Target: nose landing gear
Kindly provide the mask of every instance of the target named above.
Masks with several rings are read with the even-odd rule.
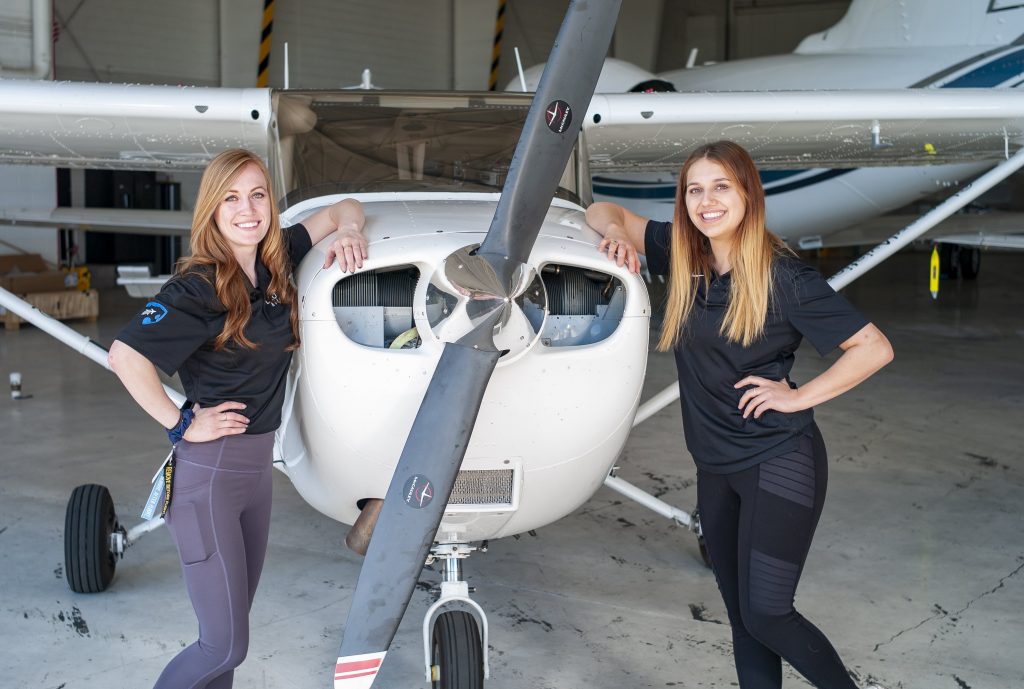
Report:
[[[486,615],[480,606],[468,597],[471,590],[462,578],[462,561],[476,548],[465,544],[451,544],[433,546],[428,562],[444,559],[445,567],[438,600],[425,613],[423,628],[426,677],[433,689],[482,689],[485,678],[489,677],[487,654],[488,625]],[[467,607],[471,610],[440,610],[453,604]]]

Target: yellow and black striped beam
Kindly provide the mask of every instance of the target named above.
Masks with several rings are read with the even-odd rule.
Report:
[[[493,46],[492,51],[492,57],[489,81],[489,91],[495,91],[497,87],[499,65],[500,61],[502,36],[505,18],[505,10],[506,0],[498,0],[498,6]]]
[[[258,70],[257,87],[267,87],[273,22],[274,0],[264,0],[264,8],[262,18],[262,26],[261,39],[259,51],[259,63]]]

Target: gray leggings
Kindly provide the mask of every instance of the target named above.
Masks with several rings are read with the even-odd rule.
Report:
[[[248,615],[260,576],[266,551],[271,509],[273,433],[227,436],[214,441],[199,443],[180,442],[177,447],[171,501],[166,520],[168,528],[177,546],[189,595],[199,622],[199,639],[172,659],[157,680],[155,689],[229,689],[232,685],[233,671],[246,657],[249,638]]]

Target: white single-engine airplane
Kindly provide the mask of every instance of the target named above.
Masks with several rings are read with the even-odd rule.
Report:
[[[650,90],[696,93],[743,91],[906,89],[1012,89],[1024,84],[1024,2],[1004,0],[853,0],[843,18],[829,29],[806,37],[791,54],[744,59],[653,74],[621,61],[607,60],[597,87],[598,93],[620,93]],[[766,169],[761,173],[767,199],[767,225],[793,245],[802,248],[869,243],[863,232],[844,234],[840,231],[960,184],[991,168],[991,162],[962,159],[941,165],[857,168],[848,163],[816,167],[796,161],[793,169]],[[974,216],[944,225],[943,245],[944,273],[955,277],[958,267],[968,279],[977,276],[981,247],[1024,248],[1024,227],[1016,214],[1011,218],[987,219]],[[675,199],[675,170],[647,169],[645,173],[624,175],[593,165],[593,198],[619,203],[646,217],[670,219]],[[743,138],[756,154],[756,142],[744,134],[742,123],[725,132],[730,138]],[[526,70],[523,80],[528,90],[536,84],[542,65]],[[879,123],[872,134],[879,149],[888,145],[890,139]],[[521,89],[518,77],[506,87],[510,90]],[[1007,225],[1019,234],[1006,232]]]
[[[355,275],[322,268],[323,248],[316,248],[297,271],[303,345],[295,359],[275,456],[301,495],[318,510],[345,523],[359,522],[367,505],[381,505],[335,667],[335,687],[370,687],[427,558],[445,561],[441,595],[424,620],[425,673],[436,687],[479,687],[487,673],[487,621],[461,577],[461,562],[483,541],[527,531],[557,519],[582,504],[602,483],[685,525],[692,517],[609,474],[631,427],[675,399],[675,386],[638,405],[646,361],[650,308],[644,283],[595,251],[598,236],[583,223],[591,173],[677,169],[694,144],[729,137],[749,147],[763,169],[823,166],[920,166],[964,162],[996,167],[832,279],[840,288],[1023,165],[1024,103],[1017,93],[998,89],[591,95],[617,13],[617,3],[573,2],[536,97],[513,94],[440,94],[213,89],[0,81],[0,162],[131,169],[199,169],[220,150],[242,144],[266,157],[283,197],[284,223],[295,222],[344,194],[364,202],[371,259]],[[77,591],[102,591],[128,545],[160,522],[121,527],[107,489],[94,484],[74,490],[65,533],[68,582]],[[105,366],[105,350],[0,289],[0,303]]]

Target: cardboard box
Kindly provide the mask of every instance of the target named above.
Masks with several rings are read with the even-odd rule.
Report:
[[[87,291],[69,290],[29,293],[24,296],[25,301],[47,314],[61,320],[83,318],[93,321],[97,320],[99,309],[98,291],[92,289]],[[0,318],[4,325],[5,329],[17,330],[24,321],[12,311],[7,310]]]
[[[17,254],[13,255],[0,255],[0,287],[16,294],[24,294],[36,292],[51,292],[65,289],[66,285],[64,271],[50,269],[38,254]]]

